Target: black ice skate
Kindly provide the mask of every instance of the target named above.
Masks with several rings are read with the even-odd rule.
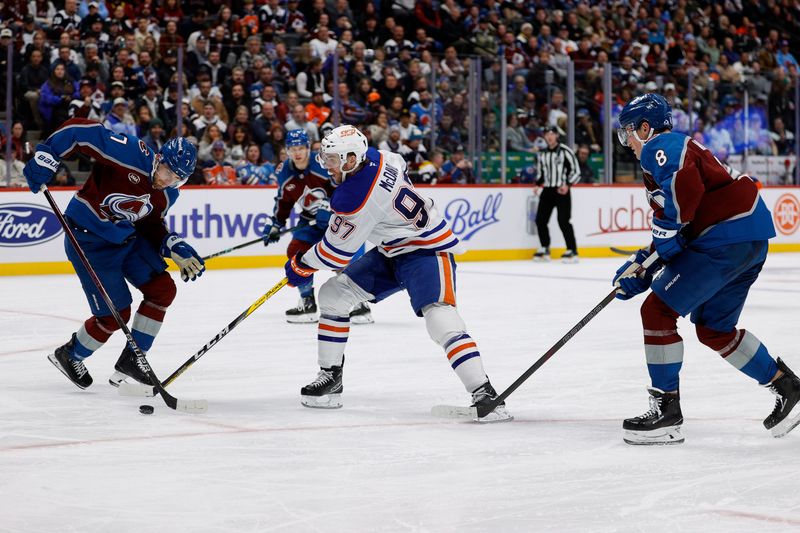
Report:
[[[578,255],[577,251],[573,250],[567,249],[561,256],[562,263],[578,263]]]
[[[800,380],[786,365],[779,357],[777,363],[779,369],[783,372],[783,376],[764,386],[777,396],[773,412],[763,421],[765,428],[769,429],[775,438],[783,437],[800,424]]]
[[[72,358],[74,351],[74,347],[76,340],[76,336],[74,332],[71,339],[64,345],[56,349],[53,354],[48,355],[48,360],[79,388],[83,389],[87,388],[94,382],[83,362]]]
[[[539,247],[533,256],[533,261],[538,262],[547,262],[551,260],[549,247]]]
[[[137,359],[135,354],[127,343],[124,349],[115,365],[115,371],[109,379],[109,383],[113,386],[118,387],[126,378],[130,378],[144,385],[153,385],[147,374],[140,369],[136,361]]]
[[[679,444],[684,442],[684,438],[680,431],[683,420],[680,406],[678,393],[668,393],[656,388],[648,387],[650,410],[640,416],[624,420],[623,425],[624,433],[623,440],[627,443],[633,445],[660,445]]]
[[[334,409],[342,407],[341,395],[343,390],[342,375],[342,366],[333,366],[329,368],[321,368],[315,380],[301,389],[301,404],[307,407],[314,408]]]
[[[353,307],[353,308],[349,314],[349,317],[352,324],[370,324],[375,322],[371,314],[371,310],[366,302],[362,302]]]
[[[472,407],[486,406],[499,396],[491,384],[488,380],[483,384],[472,392]],[[486,423],[508,421],[513,420],[513,416],[508,413],[505,406],[505,402],[502,402],[492,411],[483,417],[478,418],[476,421]]]
[[[317,307],[314,295],[312,294],[309,296],[301,298],[297,306],[297,307],[287,310],[285,314],[288,323],[314,323],[318,322]]]

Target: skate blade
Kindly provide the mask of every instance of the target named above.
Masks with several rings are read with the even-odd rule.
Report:
[[[305,315],[287,316],[286,319],[288,323],[298,324],[317,323],[319,318],[314,314],[307,314]]]
[[[341,394],[330,394],[323,396],[305,396],[301,395],[301,403],[304,407],[323,409],[337,409],[342,407],[343,405],[341,398]]]
[[[628,444],[633,445],[673,445],[683,443],[685,439],[680,432],[680,426],[676,427],[662,428],[658,430],[650,431],[644,431],[624,430],[623,440]]]
[[[84,390],[87,388],[73,381],[69,375],[61,365],[59,361],[56,359],[55,354],[49,354],[47,357],[50,362],[71,382],[79,388],[79,389]]]
[[[351,324],[361,325],[368,324],[373,324],[374,320],[370,314],[364,314],[360,315],[350,316],[350,320]]]
[[[790,412],[785,419],[771,429],[771,433],[774,438],[780,438],[785,436],[800,424],[800,402]]]
[[[547,257],[534,257],[533,260],[533,262],[538,262],[543,263],[552,261],[551,260],[551,258]]]
[[[569,258],[561,259],[561,262],[564,264],[577,264],[578,262],[578,258],[576,257],[572,258]]]

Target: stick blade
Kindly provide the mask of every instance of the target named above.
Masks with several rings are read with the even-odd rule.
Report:
[[[200,400],[177,400],[175,410],[192,414],[202,414],[208,411],[208,404],[207,400],[202,399]]]
[[[151,386],[138,383],[121,382],[118,387],[118,394],[122,396],[143,397],[151,397],[155,396],[155,388]]]
[[[478,418],[478,410],[474,407],[468,407],[448,405],[436,405],[431,408],[431,414],[436,417],[442,418],[461,419],[470,419],[474,420]]]

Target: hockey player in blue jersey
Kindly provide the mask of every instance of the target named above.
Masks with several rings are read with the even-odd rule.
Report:
[[[35,193],[54,176],[60,160],[77,153],[94,158],[95,162],[87,181],[71,200],[65,212],[65,218],[82,249],[124,321],[130,319],[132,299],[126,280],[142,292],[143,298],[134,316],[131,329],[134,340],[145,353],[150,349],[177,291],[163,257],[170,257],[179,266],[183,281],[196,280],[205,270],[204,262],[190,245],[166,227],[164,219],[168,210],[178,198],[178,189],[191,175],[195,167],[197,149],[184,138],[169,139],[157,153],[136,137],[115,133],[96,122],[77,118],[68,121],[45,141],[36,146],[36,153],[23,170],[31,191]],[[83,361],[101,347],[119,327],[69,240],[65,239],[66,254],[78,274],[92,314],[68,341],[47,358],[79,388],[86,389],[93,381]],[[128,377],[149,385],[149,378],[137,367],[135,353],[126,345],[109,380],[115,386]]]
[[[288,132],[286,142],[288,159],[280,164],[276,170],[278,178],[278,192],[271,221],[264,229],[265,246],[280,239],[280,230],[286,223],[295,206],[299,205],[301,210],[298,225],[301,227],[293,232],[293,238],[287,249],[287,256],[291,259],[295,254],[305,252],[321,240],[327,228],[331,214],[330,199],[337,186],[317,161],[315,152],[311,152],[309,139],[305,130],[297,129]],[[301,299],[298,306],[286,311],[287,321],[291,323],[317,323],[317,306],[312,283],[299,287]],[[351,320],[355,323],[372,323],[371,311],[366,303],[361,303],[351,311]]]
[[[677,327],[677,317],[689,315],[700,341],[717,352],[729,363],[777,396],[774,409],[763,424],[776,437],[784,436],[800,423],[800,380],[781,359],[774,360],[765,345],[750,331],[736,327],[750,287],[756,280],[766,259],[769,239],[775,236],[771,215],[760,196],[755,182],[747,176],[729,172],[704,146],[683,134],[673,133],[671,107],[661,95],[645,94],[629,101],[620,113],[618,136],[621,143],[631,149],[640,161],[652,213],[652,245],[639,251],[617,270],[613,283],[620,287],[617,298],[628,299],[651,288],[641,308],[647,365],[651,380],[649,412],[623,422],[624,440],[630,444],[676,444],[684,441],[680,431],[683,420],[680,407],[679,378],[684,348]],[[650,253],[658,253],[658,261],[644,272],[634,275]]]

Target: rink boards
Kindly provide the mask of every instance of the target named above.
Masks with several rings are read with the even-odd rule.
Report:
[[[529,186],[444,186],[422,187],[422,192],[434,200],[468,250],[459,259],[468,261],[529,259],[539,242],[534,222],[538,201]],[[258,237],[273,207],[277,189],[273,187],[185,187],[168,217],[168,225],[194,246],[201,255],[208,255]],[[42,195],[33,195],[28,190],[0,191],[0,275],[19,275],[64,273],[73,271],[64,254],[62,230]],[[641,186],[586,186],[574,187],[572,218],[581,257],[601,257],[614,255],[610,248],[635,248],[649,242],[651,212]],[[770,187],[762,189],[762,195],[772,214],[778,236],[771,241],[771,251],[800,251],[800,189],[793,187]],[[284,253],[290,238],[287,234],[281,241],[266,248],[257,244],[209,261],[208,268],[243,268],[279,266],[286,262]],[[564,244],[554,212],[549,225],[555,254]],[[75,188],[52,189],[55,200],[63,210],[76,190]],[[296,224],[296,214],[288,224]]]

